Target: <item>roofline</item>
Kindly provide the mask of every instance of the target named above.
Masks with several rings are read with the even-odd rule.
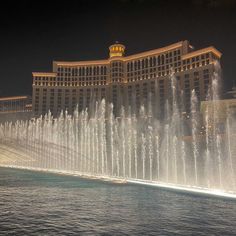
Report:
[[[57,73],[55,72],[32,72],[33,77],[37,76],[42,77],[56,77]]]
[[[153,55],[162,53],[173,49],[181,47],[185,41],[180,41],[178,42],[173,44],[160,48],[143,52],[127,56],[123,57],[110,58],[102,60],[84,61],[73,61],[67,62],[69,61],[53,61],[54,64],[58,66],[78,66],[97,65],[104,65],[109,64],[110,61],[116,59],[124,61],[128,61],[134,59],[141,58],[147,56],[151,56]]]
[[[134,59],[143,57],[147,56],[151,56],[157,54],[159,54],[167,51],[172,50],[176,48],[182,47],[184,42],[186,41],[179,41],[179,42],[163,47],[156,49],[151,50],[139,53],[124,57],[124,61],[126,61]]]
[[[53,64],[57,66],[71,66],[71,67],[76,66],[80,66],[99,65],[97,66],[107,65],[113,60],[120,60],[125,62],[130,60],[142,58],[147,56],[151,56],[163,53],[183,46],[184,42],[188,41],[186,40],[184,41],[180,41],[176,43],[160,48],[143,52],[127,56],[110,58],[102,60],[84,61],[53,61]],[[185,54],[182,55],[182,59],[186,59],[189,58],[206,53],[211,52],[215,54],[219,59],[222,55],[222,53],[214,47],[210,46],[205,48],[201,49]],[[49,75],[52,76],[54,75]]]
[[[215,48],[216,47],[210,46],[208,47],[194,51],[186,54],[182,55],[182,59],[186,59],[199,55],[204,54],[210,52],[214,53],[214,54],[220,58],[221,58],[222,54],[222,53]]]
[[[22,100],[20,99],[24,100],[22,99],[27,99],[30,97],[28,96],[13,96],[9,97],[1,97],[0,100],[1,101],[18,100]]]
[[[108,59],[106,60],[101,60],[85,61],[54,61],[52,62],[58,66],[79,66],[94,65],[100,65],[109,64],[109,60]]]

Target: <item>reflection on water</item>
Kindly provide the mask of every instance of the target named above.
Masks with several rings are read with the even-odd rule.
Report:
[[[143,186],[129,185],[116,185],[109,183],[81,179],[77,177],[59,175],[19,170],[0,168],[0,235],[191,235],[233,235],[236,231],[235,221],[236,219],[236,205],[234,201],[228,201],[221,199],[207,198],[181,194]]]

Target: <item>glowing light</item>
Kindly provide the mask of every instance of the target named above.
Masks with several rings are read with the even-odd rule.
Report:
[[[14,96],[10,97],[6,97],[0,98],[0,101],[16,100],[26,99],[29,97],[25,96]]]
[[[195,186],[184,186],[180,185],[168,184],[160,182],[151,182],[129,179],[131,180],[127,179],[127,183],[141,184],[144,185],[157,187],[161,188],[170,189],[182,192],[192,193],[202,195],[209,195],[218,197],[222,197],[226,198],[235,199],[236,201],[236,193],[234,192],[228,192],[217,189],[211,189],[203,188]]]

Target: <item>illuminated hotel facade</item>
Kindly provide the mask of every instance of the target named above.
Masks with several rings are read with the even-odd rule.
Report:
[[[141,104],[145,104],[150,95],[153,101],[157,101],[156,105],[159,115],[163,112],[166,101],[170,95],[170,74],[173,73],[176,78],[179,91],[182,90],[184,94],[184,102],[187,113],[190,106],[191,91],[195,88],[196,94],[201,101],[205,100],[208,90],[209,85],[211,84],[215,61],[219,61],[221,57],[221,53],[212,46],[198,50],[194,50],[187,40],[185,40],[161,48],[127,56],[125,56],[125,46],[121,44],[117,43],[109,47],[109,58],[104,60],[84,61],[77,61],[73,62],[63,61],[53,61],[53,71],[49,73],[33,72],[33,91],[32,100],[33,112],[36,116],[47,113],[49,109],[55,117],[62,111],[66,109],[71,114],[77,105],[80,111],[90,106],[92,101],[100,100],[104,98],[108,101],[113,103],[115,113],[118,113],[120,106],[134,104],[137,109]]]

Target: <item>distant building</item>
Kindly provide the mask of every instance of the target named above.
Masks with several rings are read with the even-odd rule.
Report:
[[[208,114],[209,120],[213,120],[215,116],[218,120],[216,121],[219,123],[224,123],[229,114],[230,115],[236,118],[236,98],[234,99],[225,99],[212,101],[205,101],[201,102],[201,111],[203,115],[204,118],[208,112]]]
[[[176,76],[178,88],[183,90],[184,94],[184,109],[187,113],[190,108],[191,89],[195,89],[197,97],[201,100],[205,100],[210,85],[212,81],[212,76],[215,69],[214,63],[220,60],[221,53],[212,46],[195,51],[188,41],[180,41],[180,42],[161,48],[148,51],[128,56],[124,56],[125,52],[125,46],[121,44],[117,43],[109,47],[109,58],[104,60],[82,61],[53,61],[53,71],[48,73],[33,72],[33,93],[32,98],[33,112],[36,116],[47,113],[49,109],[56,116],[63,110],[67,109],[71,114],[78,103],[79,111],[89,106],[93,100],[99,100],[103,98],[114,104],[114,111],[117,114],[121,105],[128,106],[132,104],[132,109],[138,110],[140,105],[145,103],[151,97],[154,102],[159,116],[163,116],[166,99],[170,97],[170,75],[172,72]]]
[[[215,126],[219,132],[224,132],[225,128],[226,129],[225,125],[228,117],[231,121],[236,119],[236,89],[234,86],[231,91],[229,91],[225,94],[224,99],[217,100],[213,101],[213,100],[206,101],[202,101],[201,104],[201,112],[204,126],[208,125],[209,130],[213,129]],[[234,128],[235,129],[230,131],[236,133],[236,127],[234,126],[230,128]]]
[[[32,101],[30,96],[14,96],[10,97],[1,97],[0,100],[0,122],[9,121],[13,121],[19,119],[27,119],[31,117],[32,115]]]
[[[235,98],[236,100],[236,87],[235,86],[231,89],[233,90],[231,90],[227,92],[226,91],[225,98],[229,98],[227,99],[232,98],[232,99]]]

